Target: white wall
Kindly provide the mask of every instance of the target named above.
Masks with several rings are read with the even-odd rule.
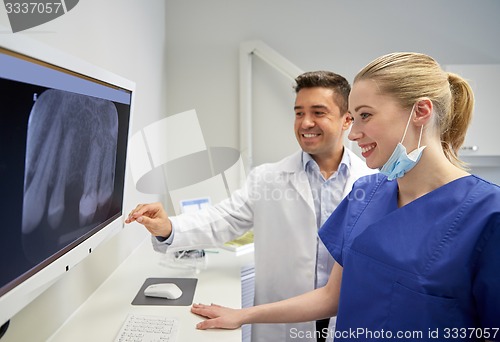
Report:
[[[442,64],[477,63],[500,63],[500,46],[498,42],[500,2],[496,0],[471,1],[467,0],[422,0],[417,2],[408,0],[315,0],[311,1],[293,0],[213,0],[209,1],[191,0],[168,0],[166,20],[168,54],[167,73],[167,113],[174,113],[193,107],[197,110],[208,145],[239,147],[238,128],[238,49],[240,42],[255,39],[263,41],[305,71],[323,69],[335,71],[352,80],[357,71],[377,56],[394,51],[416,51],[430,54]],[[255,109],[254,165],[275,160],[298,148],[292,131],[294,94],[291,89],[292,83],[263,63],[256,62],[254,71]],[[280,144],[269,144],[276,140]]]
[[[116,0],[85,0],[79,2],[77,6],[65,15],[43,25],[14,35],[24,35],[68,53],[135,82],[137,87],[135,109],[135,117],[132,128],[133,133],[148,124],[165,116],[166,97],[165,76],[166,63],[165,24],[165,5],[164,1]],[[70,271],[30,305],[11,319],[9,329],[1,341],[45,341],[114,270],[147,235],[145,230],[135,225],[126,228],[119,234],[105,244],[100,246],[84,261]],[[145,195],[129,190],[125,213],[138,203],[159,200],[159,196]],[[5,11],[0,9],[0,26],[6,28],[10,27]],[[4,30],[1,34],[12,34],[11,31]],[[132,185],[130,175],[126,185]]]

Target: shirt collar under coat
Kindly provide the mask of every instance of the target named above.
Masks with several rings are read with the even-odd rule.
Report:
[[[337,170],[338,173],[344,173],[345,176],[349,176],[350,172],[351,164],[349,155],[344,147],[342,158],[340,162],[339,166]],[[309,153],[302,151],[302,166],[304,171],[307,172],[308,164],[311,163],[317,164],[316,162]],[[311,167],[311,165],[308,166]],[[319,170],[319,165],[318,168]]]

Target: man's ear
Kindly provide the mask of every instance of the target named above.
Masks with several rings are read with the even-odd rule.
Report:
[[[350,128],[352,123],[352,118],[349,112],[347,112],[343,115],[342,119],[343,121],[342,128],[344,131]]]
[[[425,125],[429,123],[432,117],[433,111],[433,104],[431,100],[427,98],[421,98],[416,102],[414,111],[415,115],[412,120],[417,126],[421,126]]]

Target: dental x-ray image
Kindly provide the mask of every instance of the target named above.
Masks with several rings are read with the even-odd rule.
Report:
[[[108,218],[111,207],[115,180],[115,169],[118,132],[118,113],[114,103],[106,100],[55,89],[49,89],[40,94],[34,94],[35,101],[31,111],[28,123],[22,222],[22,236],[24,251],[27,258],[33,261],[43,260],[53,251],[71,242]]]

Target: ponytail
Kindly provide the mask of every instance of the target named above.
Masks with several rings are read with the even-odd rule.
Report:
[[[466,164],[458,158],[458,152],[465,139],[467,129],[471,121],[474,104],[474,97],[473,92],[469,84],[460,76],[452,73],[448,73],[448,80],[451,92],[452,99],[450,109],[446,116],[445,125],[442,129],[441,138],[443,150],[448,159],[455,165],[464,169]]]

